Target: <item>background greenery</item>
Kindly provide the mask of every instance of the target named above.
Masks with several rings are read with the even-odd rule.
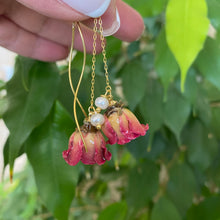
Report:
[[[46,63],[21,57],[16,58],[14,77],[7,83],[0,82],[0,90],[7,90],[7,95],[0,97],[0,114],[10,131],[10,135],[4,149],[4,165],[10,164],[12,172],[15,159],[23,153],[27,154],[29,162],[25,170],[14,176],[14,182],[11,186],[6,179],[0,186],[0,220],[46,219],[71,220],[111,220],[148,220],[215,220],[220,219],[220,104],[220,0],[138,0],[127,1],[142,14],[147,29],[140,40],[129,44],[121,42],[111,37],[107,39],[107,50],[110,75],[116,96],[125,102],[142,123],[149,123],[150,129],[146,136],[138,138],[125,146],[108,146],[114,158],[102,166],[86,166],[81,163],[74,167],[68,166],[62,158],[62,151],[67,149],[69,137],[75,128],[72,111],[73,98],[68,84],[67,66],[58,67],[52,63]],[[91,56],[88,56],[86,70],[79,96],[83,106],[88,106]],[[99,56],[97,65],[96,96],[103,94],[104,84],[103,64]],[[82,54],[78,52],[73,62],[73,76],[77,81],[81,68]],[[210,35],[209,22],[215,30]]]

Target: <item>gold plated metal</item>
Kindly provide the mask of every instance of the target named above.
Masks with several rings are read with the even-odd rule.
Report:
[[[74,117],[77,128],[83,143],[86,151],[87,153],[87,147],[81,131],[81,129],[79,125],[76,109],[76,102],[78,102],[78,103],[86,118],[87,118],[87,114],[86,114],[77,97],[84,72],[85,68],[86,60],[86,48],[84,39],[80,26],[79,22],[75,22],[72,26],[72,40],[70,53],[69,64],[69,79],[71,88],[74,95],[73,108]],[[76,90],[74,90],[71,77],[71,65],[73,49],[74,41],[75,30],[75,26],[77,26],[81,39],[83,47],[83,64],[82,69],[79,80],[77,85]]]
[[[105,46],[105,39],[103,33],[103,31],[102,20],[100,16],[98,21],[99,23],[99,28],[101,43],[103,59],[105,73],[106,83],[105,92],[106,90],[105,96],[107,96],[110,101],[112,98],[112,92],[111,94],[112,89],[110,85],[108,69],[106,53]]]
[[[74,47],[75,31],[75,26],[77,26],[76,22],[75,25],[73,22],[72,27],[72,39],[70,51],[69,58],[69,63],[68,74],[70,86],[72,91],[75,97],[75,92],[72,81],[71,72],[71,68],[72,56]],[[86,118],[87,116],[87,115],[79,100],[78,99],[77,97],[77,102],[83,113]]]
[[[94,93],[95,77],[95,73],[96,57],[96,48],[97,32],[97,22],[98,24],[97,18],[94,19],[93,36],[93,48],[92,65],[92,69],[91,78],[92,76],[91,83],[91,95],[90,106],[88,110],[89,114],[90,117],[92,113],[95,112],[94,103]]]

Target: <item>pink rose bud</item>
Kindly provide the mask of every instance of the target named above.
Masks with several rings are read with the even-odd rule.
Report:
[[[144,125],[140,123],[136,117],[132,112],[125,108],[120,107],[120,106],[117,102],[116,105],[108,108],[105,114],[105,122],[102,127],[102,130],[108,139],[108,143],[112,145],[117,143],[121,145],[125,144],[136,138],[140,136],[144,136],[149,128],[148,124]]]
[[[71,136],[69,140],[69,144],[68,149],[69,150],[63,151],[63,157],[68,164],[72,166],[74,166],[80,161],[85,164],[89,165],[96,164],[100,165],[104,164],[106,160],[110,160],[111,158],[111,153],[107,150],[106,145],[106,143],[103,136],[101,132],[97,130],[92,126],[87,124],[82,126],[81,129],[82,134],[86,144],[87,149],[87,153],[85,147],[81,138],[79,131],[75,131]]]

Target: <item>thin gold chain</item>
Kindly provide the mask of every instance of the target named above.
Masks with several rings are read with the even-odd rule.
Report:
[[[96,48],[97,32],[97,18],[94,19],[93,36],[93,48],[92,65],[92,69],[91,78],[92,76],[91,83],[91,95],[90,106],[88,110],[89,112],[90,113],[95,111],[94,104],[94,93],[95,77],[95,73],[96,57]]]
[[[109,96],[109,98],[112,98],[112,92],[111,94],[112,89],[110,85],[109,76],[108,69],[107,60],[105,46],[105,40],[103,35],[103,31],[102,20],[100,16],[99,18],[99,27],[100,35],[101,43],[102,51],[103,59],[105,74],[106,82],[106,86],[105,91],[106,89],[106,94],[104,94]]]

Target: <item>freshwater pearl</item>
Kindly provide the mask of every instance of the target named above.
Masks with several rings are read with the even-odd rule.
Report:
[[[91,119],[91,124],[94,126],[102,125],[105,121],[105,119],[103,115],[98,113],[92,115],[90,121]]]
[[[95,104],[96,106],[104,110],[105,108],[106,110],[109,105],[109,102],[107,98],[103,97],[98,97],[97,99],[96,97]]]

